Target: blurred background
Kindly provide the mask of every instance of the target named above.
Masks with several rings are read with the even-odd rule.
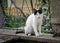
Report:
[[[31,9],[35,8],[39,8],[37,7],[42,6],[43,12],[44,13],[43,16],[43,20],[42,29],[42,33],[44,33],[49,34],[47,33],[52,33],[51,24],[51,20],[50,7],[50,1],[48,0],[3,0],[3,4],[4,14],[4,28],[7,29],[15,29],[19,30],[17,29],[23,30],[25,25],[25,24],[27,17],[34,11]]]

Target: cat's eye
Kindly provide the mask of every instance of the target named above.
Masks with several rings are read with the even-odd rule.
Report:
[[[38,13],[41,14],[42,12],[42,10],[38,10]]]
[[[36,9],[34,12],[34,15],[36,15],[37,11]]]
[[[37,13],[37,11],[40,15],[42,12],[42,10],[36,10],[35,8],[34,13],[35,16]]]

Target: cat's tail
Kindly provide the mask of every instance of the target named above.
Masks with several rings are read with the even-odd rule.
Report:
[[[16,34],[23,33],[24,33],[24,29],[20,29],[19,31],[17,28]]]

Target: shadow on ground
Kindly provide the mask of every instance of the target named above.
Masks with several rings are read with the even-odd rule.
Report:
[[[13,40],[9,40],[3,43],[46,43],[48,42],[43,42],[35,41],[29,40],[17,39],[11,39]]]

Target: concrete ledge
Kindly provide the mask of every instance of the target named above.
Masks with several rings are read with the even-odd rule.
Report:
[[[47,43],[60,43],[60,37],[52,37],[52,35],[40,35],[40,37],[36,37],[36,36],[27,36],[24,33],[16,34],[15,33],[12,33],[12,34],[10,32],[8,33],[8,32],[3,32],[3,33],[0,33],[0,40],[1,42],[5,42],[5,41],[12,40],[12,39],[15,39],[18,38],[19,39],[19,38],[24,40],[32,40],[32,41],[47,42]],[[10,34],[9,34],[10,33]]]
[[[5,35],[4,38],[5,38],[4,41],[2,37],[1,39],[0,37],[1,41],[2,39],[3,41],[3,42],[14,39],[18,38],[19,40],[19,38],[25,40],[30,40],[42,42],[53,43],[60,43],[60,37],[58,37],[54,38],[46,35],[46,36],[41,35],[40,37],[31,36],[27,36],[21,33],[21,34],[16,35],[18,34],[14,35],[6,34],[0,34],[1,35]]]

